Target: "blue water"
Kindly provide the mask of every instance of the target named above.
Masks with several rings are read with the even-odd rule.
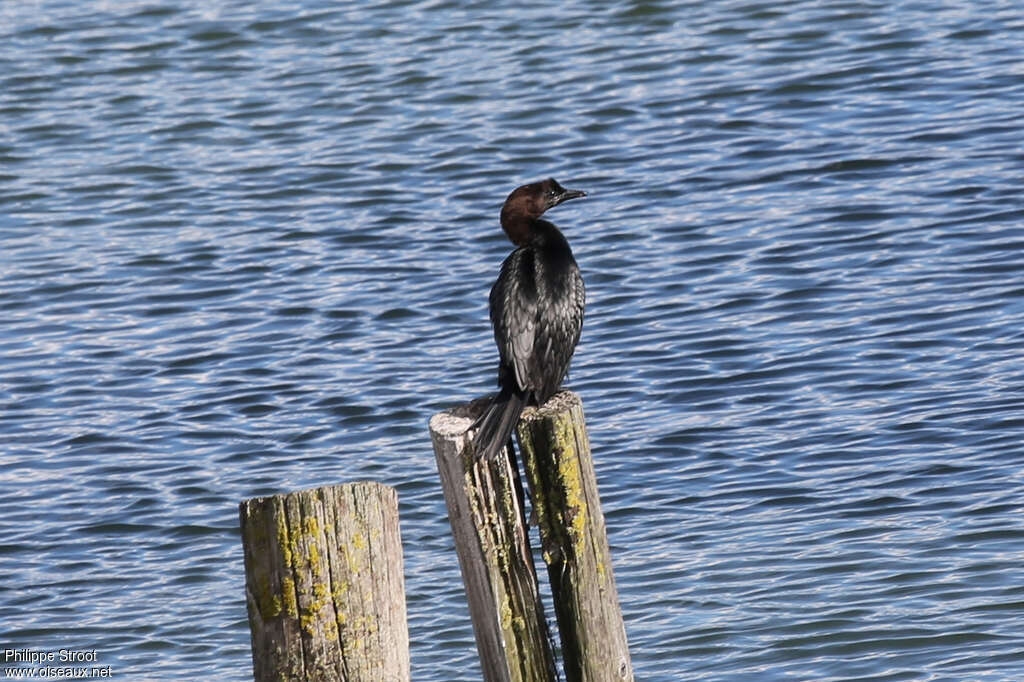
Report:
[[[113,0],[101,3],[7,2],[0,9],[0,648],[90,651],[120,679],[252,679],[236,504],[244,498],[351,480],[377,479],[399,489],[414,679],[479,680],[475,650],[426,425],[431,414],[492,390],[496,361],[486,310],[487,291],[509,246],[497,227],[499,204],[517,184],[549,176],[591,195],[550,213],[571,241],[588,286],[587,320],[568,383],[584,400],[637,680],[1024,680],[1024,24],[1018,3],[875,2],[525,3],[226,3]]]

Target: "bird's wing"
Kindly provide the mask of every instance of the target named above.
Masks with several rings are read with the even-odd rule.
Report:
[[[570,269],[565,296],[558,296],[552,304],[539,311],[539,321],[533,360],[536,373],[530,372],[537,382],[534,387],[537,401],[542,402],[551,397],[559,388],[568,372],[572,356],[580,337],[585,303],[585,292],[583,282],[577,267],[573,264]]]
[[[531,389],[531,375],[538,315],[534,252],[527,248],[519,248],[508,256],[502,266],[501,272],[490,293],[490,315],[503,367],[510,369],[515,378],[516,388],[523,392]]]

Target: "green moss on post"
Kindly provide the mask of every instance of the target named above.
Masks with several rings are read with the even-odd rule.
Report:
[[[560,633],[564,666],[568,682],[617,682],[634,679],[612,567],[610,553],[581,402],[575,393],[562,391],[540,408],[526,410],[517,428],[522,458],[531,492],[533,507],[539,525],[543,554],[548,570]]]
[[[408,681],[410,676],[401,543],[398,525],[397,495],[393,488],[376,483],[354,483],[248,500],[239,505],[246,574],[246,591],[252,640],[255,682],[278,680],[368,682],[382,680]]]

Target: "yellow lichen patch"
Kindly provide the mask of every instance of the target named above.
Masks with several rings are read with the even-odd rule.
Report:
[[[295,585],[294,580],[290,577],[285,577],[282,581],[282,595],[284,599],[286,612],[289,617],[294,618],[298,617],[298,607],[296,598]]]
[[[321,567],[321,560],[319,540],[321,531],[319,521],[316,517],[310,516],[303,519],[303,539],[308,549],[307,556],[312,573],[315,578],[320,578],[322,574]]]
[[[318,581],[313,584],[313,591],[316,602],[322,606],[326,602],[328,595],[328,589],[324,582]]]
[[[347,542],[343,543],[339,543],[338,549],[340,557],[347,569],[349,575],[356,576],[360,574],[362,567],[366,564],[367,558],[367,545],[365,536],[359,532],[353,532]]]
[[[320,553],[318,544],[314,541],[311,540],[308,545],[309,549],[308,554],[309,561],[314,575],[319,576],[320,570]]]
[[[513,617],[511,605],[510,605],[508,596],[506,595],[502,601],[500,607],[500,617],[502,630],[508,632],[512,624]]]
[[[561,452],[558,463],[560,480],[564,489],[566,505],[570,516],[570,531],[574,544],[581,540],[585,529],[588,510],[582,488],[582,479],[578,465],[578,459],[575,446],[575,437],[571,421],[566,418],[557,419],[556,432],[556,439],[558,448]]]
[[[316,631],[314,624],[314,616],[308,612],[304,612],[300,619],[300,626],[304,632],[310,635],[314,635]]]
[[[328,591],[326,586],[323,582],[317,581],[312,584],[313,599],[303,611],[300,621],[300,625],[304,631],[311,635],[315,635],[318,628],[318,624],[322,619],[321,612],[328,603]],[[323,626],[325,629],[325,633],[329,636],[333,634],[336,639],[336,625],[332,622],[324,622]]]

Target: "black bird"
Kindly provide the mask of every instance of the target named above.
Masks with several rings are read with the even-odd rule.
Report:
[[[503,449],[526,405],[542,405],[558,390],[566,374],[581,332],[585,299],[584,284],[568,242],[556,226],[540,217],[545,211],[567,200],[587,196],[584,191],[565,189],[552,178],[519,187],[508,196],[501,211],[501,226],[516,248],[505,260],[489,297],[490,316],[500,357],[498,377],[499,392],[474,425],[479,427],[474,439],[474,450],[479,458],[493,458]]]

